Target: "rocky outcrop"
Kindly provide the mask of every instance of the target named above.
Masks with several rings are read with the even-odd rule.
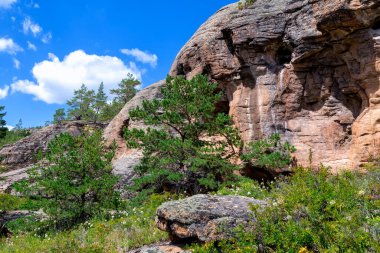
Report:
[[[47,148],[49,141],[57,135],[61,133],[69,133],[75,135],[79,135],[85,129],[89,128],[90,129],[101,128],[105,127],[101,124],[92,124],[85,122],[77,121],[68,122],[56,125],[57,124],[52,125],[36,130],[32,131],[31,135],[24,138],[11,145],[5,145],[0,151],[0,156],[2,159],[1,164],[14,169],[28,166],[36,161],[36,154],[40,151],[45,152]]]
[[[232,115],[245,143],[277,132],[297,147],[297,161],[302,165],[312,165],[317,166],[321,163],[335,167],[354,167],[371,157],[379,155],[380,147],[380,92],[379,88],[380,66],[380,2],[376,0],[258,0],[250,7],[240,11],[234,3],[221,9],[204,24],[199,29],[179,53],[170,71],[171,75],[184,75],[189,78],[200,73],[208,75],[212,81],[217,82],[225,95],[219,109]]]
[[[143,100],[151,100],[155,98],[159,98],[159,91],[161,86],[165,85],[165,81],[162,80],[148,87],[137,93],[137,95],[126,104],[120,112],[109,124],[105,129],[103,135],[108,145],[111,145],[114,140],[117,145],[117,149],[115,157],[113,161],[113,173],[116,175],[121,176],[121,184],[128,184],[134,177],[133,167],[138,164],[142,156],[141,151],[127,148],[124,137],[124,128],[126,127],[142,129],[146,127],[142,122],[136,122],[129,119],[129,111],[141,105]]]
[[[263,201],[240,196],[226,196],[204,195],[196,195],[182,200],[167,202],[163,204],[157,209],[156,226],[161,230],[169,232],[172,241],[195,241],[206,242],[227,239],[234,236],[234,228],[240,225],[247,227],[255,223],[254,214],[250,209],[250,205],[257,205],[263,207],[267,204]]]

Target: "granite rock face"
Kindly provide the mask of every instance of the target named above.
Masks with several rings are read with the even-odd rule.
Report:
[[[125,140],[123,136],[125,127],[143,129],[147,127],[141,122],[136,122],[129,119],[129,111],[141,105],[143,100],[151,100],[160,97],[159,91],[161,86],[165,85],[165,81],[162,80],[148,87],[137,93],[137,95],[128,102],[114,119],[109,124],[105,129],[103,135],[108,145],[111,145],[114,140],[117,145],[116,155],[113,161],[113,173],[121,177],[121,184],[129,184],[135,176],[133,169],[134,166],[137,165],[142,157],[141,151],[133,149],[128,149],[126,146]]]
[[[182,200],[167,202],[161,205],[156,211],[156,226],[161,230],[169,232],[172,241],[195,241],[206,242],[227,239],[234,236],[234,228],[240,225],[244,225],[246,227],[255,222],[254,214],[250,209],[249,205],[258,205],[264,207],[266,202],[245,197],[239,196],[221,196],[200,194]]]
[[[218,83],[225,96],[218,109],[232,115],[244,141],[248,142],[277,132],[297,147],[296,156],[300,165],[317,166],[321,163],[337,168],[353,168],[371,157],[380,154],[380,92],[379,88],[380,66],[380,1],[373,0],[257,0],[250,8],[238,11],[237,4],[231,4],[221,9],[204,24],[199,29],[178,54],[170,72],[172,76],[183,75],[189,78],[200,73],[208,75],[211,80]]]

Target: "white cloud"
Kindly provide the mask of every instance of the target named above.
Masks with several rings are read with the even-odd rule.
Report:
[[[17,0],[0,0],[0,8],[2,8],[7,9],[11,7],[11,5],[17,2]]]
[[[2,99],[6,97],[7,97],[9,90],[9,86],[5,86],[4,88],[0,88],[0,99]]]
[[[15,81],[12,85],[12,92],[20,92],[33,95],[36,100],[40,100],[50,104],[55,103],[65,103],[68,99],[72,97],[74,90],[79,89],[83,82],[89,89],[97,89],[101,81],[104,82],[106,92],[116,87],[121,80],[126,77],[128,73],[132,73],[136,78],[141,79],[141,73],[132,62],[127,67],[123,61],[116,57],[106,56],[90,55],[81,50],[77,50],[69,54],[61,61],[58,57],[53,54],[49,54],[49,59],[35,64],[32,71],[34,77],[36,81],[24,80]]]
[[[147,63],[151,65],[152,67],[156,67],[158,58],[157,55],[149,53],[150,52],[145,52],[139,49],[135,48],[133,49],[121,49],[121,52],[126,55],[134,57],[137,61],[139,61],[143,63]]]
[[[42,36],[42,37],[41,41],[46,44],[48,44],[52,38],[52,34],[49,32],[45,34]]]
[[[29,41],[27,41],[28,49],[33,50],[31,51],[36,51],[37,49],[37,48],[34,44]]]
[[[7,125],[4,127],[8,128],[9,131],[14,130],[12,129],[16,128],[10,125]]]
[[[21,65],[20,61],[15,58],[13,58],[14,68],[16,69],[20,69],[20,65]]]
[[[13,55],[20,51],[24,51],[23,50],[18,44],[13,41],[13,39],[9,38],[0,38],[0,52],[5,52]]]
[[[36,37],[38,34],[42,32],[42,27],[36,23],[33,22],[30,17],[26,17],[22,23],[23,29],[24,34],[28,34],[30,32]]]

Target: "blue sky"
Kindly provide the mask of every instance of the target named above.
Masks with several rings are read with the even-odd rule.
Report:
[[[205,1],[197,0],[185,1],[163,0],[157,1],[87,0],[0,0],[0,105],[5,105],[7,114],[5,118],[9,125],[15,125],[21,118],[24,127],[44,125],[46,121],[51,120],[56,109],[64,106],[66,99],[83,83],[94,89],[103,81],[107,89],[113,88],[129,71],[142,79],[143,87],[165,78],[177,53],[202,23],[222,6],[237,1],[233,0],[217,0]]]

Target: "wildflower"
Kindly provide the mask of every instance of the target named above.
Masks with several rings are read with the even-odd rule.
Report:
[[[335,200],[332,200],[328,203],[331,205],[335,205],[336,203],[336,201]]]
[[[300,253],[308,253],[309,252],[307,248],[308,247],[301,247],[299,251],[297,252]]]
[[[360,190],[358,193],[359,196],[363,196],[365,193],[365,191],[364,190]]]

